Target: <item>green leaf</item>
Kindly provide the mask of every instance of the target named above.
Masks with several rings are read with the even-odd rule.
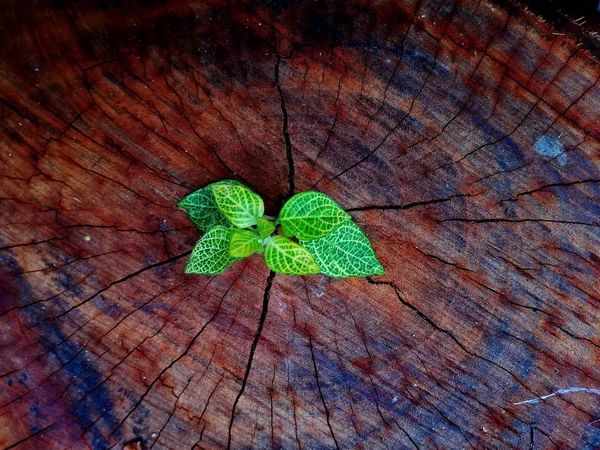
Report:
[[[257,223],[257,218],[263,215],[264,211],[264,206],[263,201],[259,196],[243,185],[220,185],[212,187],[212,189],[217,206],[226,218],[235,226],[241,228],[247,228]]]
[[[359,226],[352,221],[348,221],[328,235],[317,240],[303,241],[299,243],[313,255],[323,274],[332,277],[360,277],[384,274],[384,269],[378,260],[368,239]]]
[[[305,248],[285,237],[281,235],[276,235],[271,238],[267,245],[265,252],[265,260],[268,267],[272,270],[279,273],[291,275],[302,275],[319,273],[320,270],[313,257]]]
[[[192,193],[187,196],[178,203],[178,206],[186,210],[191,221],[201,230],[206,232],[216,225],[231,227],[231,223],[226,218],[219,210],[216,203],[212,191],[212,187],[220,185],[242,185],[234,180],[222,180],[208,185],[203,188]]]
[[[264,218],[260,217],[258,218],[257,219],[257,225],[260,237],[265,238],[271,235],[275,229],[276,227],[274,223]]]
[[[229,256],[242,258],[253,254],[262,250],[262,245],[259,243],[257,234],[255,232],[248,230],[238,230],[240,229],[234,231],[229,246]]]
[[[215,275],[221,273],[233,263],[241,258],[232,257],[229,253],[229,246],[234,230],[221,226],[215,226],[204,235],[198,242],[193,250],[185,270],[185,274],[208,274]]]
[[[335,202],[331,198],[324,194],[316,192],[304,192],[293,196],[283,207],[277,220],[281,224],[283,232],[288,236],[294,236],[301,240],[311,240],[320,238],[330,233],[351,217]]]

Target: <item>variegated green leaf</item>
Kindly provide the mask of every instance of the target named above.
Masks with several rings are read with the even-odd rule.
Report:
[[[265,238],[270,235],[274,232],[276,227],[274,223],[264,218],[260,217],[258,218],[257,219],[257,225],[260,237]]]
[[[221,226],[213,226],[198,242],[193,250],[185,270],[186,274],[209,274],[213,275],[221,273],[234,262],[240,259],[240,258],[230,256],[229,251],[229,246],[234,230]]]
[[[232,257],[238,257],[242,258],[253,254],[262,250],[262,245],[259,243],[257,234],[255,232],[248,230],[243,230],[239,229],[234,231],[229,246],[229,252]]]
[[[347,221],[338,228],[328,235],[316,240],[300,241],[301,245],[307,249],[313,255],[323,274],[332,277],[360,277],[383,274],[384,270],[371,246],[370,242],[358,225],[351,221]]]
[[[331,198],[324,194],[316,192],[304,192],[294,196],[284,205],[278,218],[278,221],[281,225],[283,232],[288,236],[297,238],[300,240],[311,240],[320,238],[330,233],[342,224],[350,219],[349,215],[336,203]]]
[[[186,210],[191,221],[201,230],[205,232],[209,230],[214,226],[219,225],[229,227],[233,226],[220,211],[217,206],[212,191],[212,187],[220,185],[242,185],[234,180],[223,180],[218,182],[210,184],[188,195],[178,203],[178,206]]]
[[[276,235],[271,238],[266,247],[265,254],[265,260],[269,268],[278,273],[293,275],[317,274],[320,270],[313,257],[306,249],[282,235]]]
[[[264,212],[264,206],[263,201],[259,196],[243,185],[221,185],[212,187],[212,191],[214,195],[217,206],[223,215],[235,226],[241,228],[246,228],[257,224],[257,218],[262,216]]]

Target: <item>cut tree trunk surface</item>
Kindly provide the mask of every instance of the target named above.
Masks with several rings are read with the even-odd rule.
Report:
[[[214,2],[144,2],[142,7],[107,1],[103,10],[88,1],[68,3],[3,2],[0,17],[0,295],[0,447],[24,449],[191,448],[406,449],[600,448],[600,145],[600,68],[592,55],[523,8],[481,0]],[[192,190],[225,178],[238,179],[266,198],[267,214],[275,214],[291,193],[314,189],[336,198],[366,231],[387,272],[375,278],[332,279],[321,276],[292,277],[270,274],[259,255],[240,262],[218,277],[190,276],[183,273],[191,248],[201,235],[175,204]]]

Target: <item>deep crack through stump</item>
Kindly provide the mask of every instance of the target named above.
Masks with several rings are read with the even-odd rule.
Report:
[[[268,310],[269,300],[273,279],[274,280],[276,273],[271,270],[267,279],[264,293],[262,309],[257,330],[253,341],[251,347],[248,361],[245,373],[242,381],[242,385],[239,392],[234,401],[228,431],[227,449],[231,449],[232,429],[236,412],[237,406],[244,392],[251,369],[257,345],[262,333]]]

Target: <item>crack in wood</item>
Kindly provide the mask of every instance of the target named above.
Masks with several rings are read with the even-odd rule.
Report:
[[[541,223],[569,225],[587,226],[594,227],[600,227],[600,223],[592,223],[579,221],[575,221],[551,219],[518,219],[496,218],[490,218],[474,219],[455,217],[456,218],[438,219],[432,219],[436,223],[453,222],[478,224],[491,223],[508,223],[512,224],[523,223]]]
[[[256,349],[261,336],[266,317],[268,312],[269,300],[273,281],[277,273],[270,271],[264,291],[263,303],[258,325],[254,338],[252,342],[249,354],[248,361],[240,389],[233,403],[228,429],[227,449],[231,449],[232,437],[232,429],[235,419],[237,406],[244,392],[251,369]]]
[[[113,436],[116,432],[139,406],[154,386],[163,376],[170,369],[189,353],[190,350],[197,340],[208,326],[215,320],[220,311],[223,301],[237,281],[239,280],[243,272],[242,270],[234,281],[230,285],[222,296],[214,313],[205,323],[195,335],[194,335],[181,354],[175,358],[166,366],[161,370],[159,374],[150,384],[134,405],[132,409],[129,410],[125,416],[114,429],[110,432],[109,436]],[[117,442],[109,448],[112,448],[118,444]]]
[[[307,331],[308,340],[309,344],[314,372],[316,382],[319,394],[320,399],[325,411],[326,420],[329,431],[332,439],[337,450],[341,449],[340,448],[331,424],[331,420],[330,412],[327,406],[323,393],[319,377],[319,373],[315,357],[311,334]]]
[[[427,323],[434,329],[446,335],[467,354],[471,356],[482,360],[500,369],[506,373],[520,385],[528,391],[534,392],[526,385],[515,375],[507,369],[492,360],[489,359],[472,352],[465,347],[451,331],[443,328],[438,325],[432,319],[411,303],[406,300],[401,296],[398,288],[394,283],[386,281],[374,281],[371,277],[367,277],[368,284],[379,285],[384,285],[392,288],[400,303],[407,307],[411,310]]]
[[[281,57],[277,53],[276,58],[274,81],[280,100],[280,104],[282,115],[282,131],[284,139],[285,148],[288,165],[288,174],[287,178],[288,184],[288,190],[285,199],[288,199],[294,195],[295,191],[295,167],[293,155],[293,150],[289,132],[289,120],[285,100],[285,96],[281,87],[280,80],[280,73]]]
[[[20,446],[26,442],[30,439],[36,436],[41,434],[50,429],[57,424],[53,423],[52,424],[44,427],[32,433],[26,437],[18,441],[7,446],[4,450],[9,450],[17,447]]]
[[[99,295],[118,284],[122,283],[139,275],[144,272],[175,261],[191,254],[192,250],[189,250],[180,254],[162,261],[146,266],[139,270],[120,279],[110,283],[109,285],[101,289],[81,302],[68,308],[56,316],[50,319],[44,319],[44,321],[53,321],[64,316],[74,309],[78,308],[87,303]]]
[[[430,205],[440,203],[444,203],[452,200],[458,198],[466,198],[474,196],[478,194],[457,194],[445,198],[426,200],[404,204],[394,205],[396,204],[386,205],[371,205],[355,207],[349,208],[345,210],[348,212],[365,211],[374,210],[405,210],[417,207]]]

